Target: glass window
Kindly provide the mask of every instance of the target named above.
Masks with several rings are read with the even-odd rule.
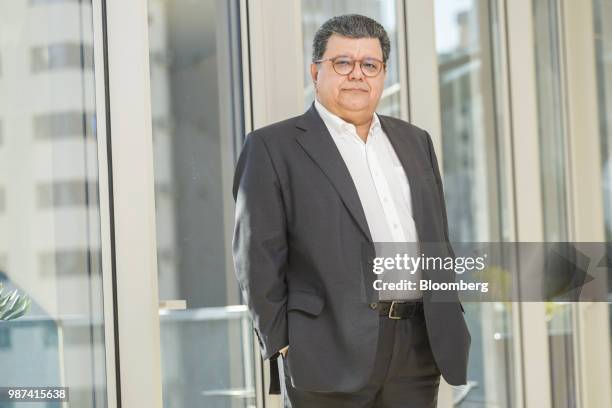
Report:
[[[513,229],[508,220],[508,187],[504,183],[504,161],[502,120],[504,103],[499,90],[503,82],[500,76],[501,50],[497,1],[455,0],[435,0],[435,28],[438,63],[441,111],[443,178],[451,241],[458,242],[495,242],[508,240]],[[515,392],[513,358],[513,346],[515,339],[512,327],[512,305],[507,303],[466,303],[466,318],[472,337],[467,385],[455,388],[455,398],[459,400],[457,407],[485,407],[492,406],[510,408],[514,406]]]
[[[235,162],[244,134],[239,1],[148,0],[152,121],[154,157],[159,296],[161,300],[186,299],[187,309],[182,311],[161,311],[161,339],[164,407],[249,407],[255,405],[254,349],[252,345],[252,330],[246,307],[242,303],[233,268],[231,241],[234,222],[234,207],[231,188]]]
[[[97,194],[98,188],[97,183],[88,183],[87,181],[76,180],[78,181],[67,181],[48,183],[43,183],[37,186],[37,200],[39,208],[55,208],[75,206],[86,206],[93,207],[97,206],[98,200]]]
[[[67,276],[71,275],[75,276],[85,274],[88,272],[90,264],[97,264],[100,260],[100,254],[95,252],[79,249],[71,249],[69,250],[60,250],[39,254],[39,273],[40,277],[62,276]]]
[[[93,63],[80,63],[81,50],[93,50],[93,23],[91,2],[82,1],[65,8],[49,9],[42,7],[32,14],[27,1],[0,1],[2,36],[0,47],[2,70],[0,104],[3,143],[0,152],[0,176],[4,211],[0,217],[0,282],[4,287],[4,294],[16,290],[31,299],[31,306],[24,316],[0,323],[0,383],[4,386],[65,386],[70,388],[70,406],[89,408],[107,406],[102,274],[100,255],[101,227],[97,189],[98,171],[97,139],[86,137],[96,131],[94,127],[72,125],[72,119],[65,116],[55,116],[51,125],[37,125],[39,118],[55,115],[58,106],[65,107],[79,117],[92,116],[96,109]],[[55,57],[43,60],[43,50],[56,50],[55,44],[45,43],[51,26],[54,36],[64,38],[78,54],[78,61],[60,77],[45,70],[57,65]],[[78,190],[79,207],[38,206],[37,193],[40,185],[52,187],[70,185],[69,191]],[[38,142],[36,136],[51,129],[70,129],[71,135],[79,137],[70,142],[76,147],[57,161],[57,152]],[[42,274],[40,254],[50,254],[44,263],[52,268]],[[37,69],[32,70],[31,59],[36,58]],[[45,405],[59,407],[59,403]]]
[[[387,32],[391,42],[391,49],[388,63],[388,68],[384,91],[377,110],[378,113],[401,118],[400,93],[407,90],[402,90],[400,84],[400,77],[397,18],[399,7],[397,0],[337,0],[333,1],[319,0],[301,0],[302,8],[302,15],[303,45],[305,66],[304,71],[304,97],[305,107],[308,108],[314,99],[314,89],[310,75],[310,64],[312,60],[312,41],[317,30],[327,19],[343,14],[356,13],[371,17],[383,25]]]
[[[612,243],[612,0],[593,0],[594,35],[597,81],[600,143],[603,199],[606,241]],[[612,316],[612,286],[609,282],[608,297],[610,303],[608,307],[609,316]],[[610,340],[612,349],[612,322],[610,322]]]
[[[559,17],[558,3],[550,1],[537,1],[532,3],[534,8],[535,50],[540,148],[540,160],[542,187],[542,203],[544,210],[544,236],[548,242],[568,240],[567,225],[567,208],[565,174],[566,163],[565,156],[565,134],[560,56]]]
[[[31,67],[32,73],[38,73],[42,72],[69,68],[84,69],[91,69],[93,66],[93,48],[89,45],[77,43],[66,43],[64,44],[54,44],[43,46],[37,46],[32,48],[31,53]]]
[[[608,242],[612,242],[612,22],[612,2],[608,0],[593,0],[594,30],[594,35],[596,58],[597,82],[599,117],[599,127],[601,148],[602,172],[605,225],[606,238]]]
[[[51,112],[42,114],[38,114],[33,117],[33,131],[35,139],[41,139],[70,138],[89,137],[95,135],[95,115],[91,112],[71,111],[73,112]]]
[[[550,242],[569,241],[566,174],[567,165],[566,154],[566,136],[561,55],[560,13],[558,1],[534,1],[533,6],[536,74],[540,157],[540,174],[542,194],[544,241]],[[577,394],[574,361],[574,333],[573,329],[574,307],[571,303],[550,302],[546,304],[546,308],[552,404],[553,407],[567,407],[576,406]]]
[[[11,348],[11,331],[6,327],[0,327],[0,349],[7,349]]]

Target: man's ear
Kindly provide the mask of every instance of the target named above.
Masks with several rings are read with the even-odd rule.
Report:
[[[318,76],[318,68],[317,64],[311,63],[310,68],[310,72],[312,81],[316,84]]]

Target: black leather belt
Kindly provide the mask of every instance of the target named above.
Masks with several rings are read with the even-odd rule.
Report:
[[[423,314],[423,303],[420,301],[380,301],[370,306],[376,305],[375,309],[379,311],[379,315],[388,317],[391,319],[409,319]]]

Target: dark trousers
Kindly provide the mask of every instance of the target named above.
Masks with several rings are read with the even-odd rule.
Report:
[[[287,373],[287,359],[280,357],[278,361],[281,384],[281,396],[284,408],[433,408],[437,406],[437,395],[440,379],[440,372],[434,360],[426,331],[424,317],[422,313],[409,319],[394,320],[384,316],[380,316],[378,348],[374,368],[367,384],[358,391],[347,393],[334,392],[330,393],[310,392],[294,388]],[[291,345],[287,353],[291,353]]]

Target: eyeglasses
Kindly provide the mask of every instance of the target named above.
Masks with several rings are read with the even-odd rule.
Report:
[[[337,57],[321,59],[313,62],[317,64],[327,61],[331,61],[334,70],[337,74],[346,76],[351,73],[354,69],[356,61],[360,63],[360,68],[363,74],[368,77],[374,77],[378,75],[385,66],[384,62],[377,59],[368,57],[361,60],[355,60],[349,57],[343,56],[337,56]]]

